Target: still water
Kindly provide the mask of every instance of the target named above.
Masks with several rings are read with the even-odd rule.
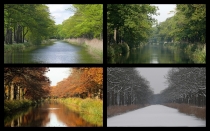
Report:
[[[61,41],[55,41],[53,45],[45,46],[29,52],[22,52],[10,53],[4,54],[4,63],[97,63],[98,61],[93,59],[87,52],[85,48],[74,45]]]
[[[10,116],[6,116],[4,119],[4,126],[7,127],[95,127],[96,125],[91,124],[82,119],[82,117],[78,114],[73,111],[69,110],[65,105],[54,102],[50,102],[46,103],[46,102],[35,107],[31,108],[26,111],[23,111],[18,114],[19,115]]]
[[[108,63],[123,64],[145,64],[143,63],[148,64],[150,63],[155,64],[161,63],[164,64],[168,64],[172,63],[176,64],[177,63],[193,63],[193,61],[189,59],[189,58],[183,51],[179,50],[171,50],[163,46],[159,45],[148,45],[140,48],[132,49],[126,54],[120,56],[116,56],[112,59],[108,60]]]

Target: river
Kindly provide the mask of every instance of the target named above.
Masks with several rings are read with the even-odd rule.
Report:
[[[96,125],[91,124],[87,122],[78,114],[73,111],[72,111],[64,105],[59,103],[53,102],[47,102],[40,104],[35,107],[32,107],[27,110],[19,112],[18,115],[6,116],[4,118],[4,126],[7,127],[95,127]]]
[[[123,64],[151,64],[149,63],[156,64],[167,64],[186,63],[193,63],[193,61],[189,59],[188,55],[183,52],[184,51],[178,50],[173,50],[173,51],[163,46],[159,45],[147,45],[145,46],[140,48],[132,49],[127,53],[123,55],[117,56],[116,56],[112,59],[108,60],[108,63]]]
[[[27,52],[23,52],[9,53],[4,54],[4,63],[47,63],[86,63],[99,63],[98,60],[93,59],[87,52],[85,48],[67,43],[62,41],[55,41],[53,45],[45,46],[46,47],[41,47],[32,51]]]

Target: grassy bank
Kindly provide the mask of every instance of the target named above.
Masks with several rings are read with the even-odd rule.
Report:
[[[190,115],[196,116],[198,118],[202,118],[200,119],[206,120],[206,107],[199,107],[186,104],[179,104],[173,103],[170,103],[166,104],[163,105],[173,108],[178,109],[178,111],[185,114]],[[127,106],[111,106],[107,107],[107,118],[110,117],[117,115],[119,115],[133,110],[145,107],[146,106],[137,105],[129,105]],[[147,106],[149,105],[145,105]]]
[[[64,104],[70,109],[80,114],[83,119],[88,122],[94,124],[98,126],[103,126],[103,101],[98,99],[92,99],[88,98],[84,99],[78,98],[63,98],[54,100]]]
[[[131,111],[141,108],[146,107],[144,106],[149,106],[147,105],[128,105],[126,106],[122,105],[118,106],[116,104],[115,106],[111,106],[107,107],[107,118],[110,117],[118,115]]]
[[[171,50],[183,50],[189,57],[194,63],[206,63],[206,46],[205,44],[201,44],[197,43],[198,44],[181,43],[168,43],[163,45]]]
[[[29,100],[4,100],[4,114],[7,115],[13,114],[17,112],[15,111],[19,111],[18,110],[30,107],[30,106],[35,104],[33,101]]]
[[[4,44],[4,53],[20,52],[26,51],[30,51],[40,47],[53,44],[54,40],[53,41],[51,40],[45,40],[43,41],[42,42],[42,43],[38,45],[33,44],[29,42],[25,43],[21,43],[15,44],[17,43],[11,44]]]
[[[103,40],[94,39],[90,40],[82,38],[78,38],[76,39],[65,39],[64,41],[68,42],[68,43],[77,45],[82,46],[86,48],[88,53],[95,59],[97,59],[97,60],[101,62],[99,63],[103,63]]]
[[[173,103],[169,103],[167,104],[163,104],[166,106],[178,109],[180,111],[178,112],[184,113],[188,115],[192,115],[197,117],[198,118],[202,118],[200,119],[206,120],[206,107],[202,107],[194,106],[186,104],[179,104]]]

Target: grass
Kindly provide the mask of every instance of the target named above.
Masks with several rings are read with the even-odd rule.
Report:
[[[200,119],[206,120],[206,107],[202,107],[194,106],[186,104],[185,104],[169,103],[167,104],[163,104],[166,106],[178,109],[180,111],[178,112],[184,113],[188,115],[192,115],[197,117],[198,118],[202,118]]]
[[[86,48],[88,53],[95,59],[101,63],[103,63],[103,40],[94,39],[90,40],[82,38],[79,38],[75,39],[69,39],[63,40],[69,43],[85,47]]]
[[[179,49],[184,50],[184,51],[194,63],[206,63],[206,44],[202,44],[198,43],[194,44],[186,43],[169,43],[165,45],[163,46],[165,46],[172,50],[174,50]]]
[[[88,98],[84,99],[78,98],[62,98],[55,101],[57,101],[64,104],[70,109],[80,114],[83,119],[88,122],[92,124],[94,124],[98,126],[103,126],[103,101],[98,99],[92,99]]]
[[[4,100],[4,113],[5,115],[9,115],[14,113],[18,110],[20,109],[29,107],[34,104],[31,100]]]
[[[108,106],[107,109],[107,118],[110,117],[118,115],[131,111],[141,108],[145,107],[145,105],[128,105],[126,106],[122,105],[118,106],[117,105],[113,106]]]
[[[4,44],[4,53],[20,52],[26,51],[30,51],[35,49],[41,46],[44,46],[53,44],[53,41],[51,40],[43,40],[41,44],[40,45],[36,45],[29,42],[25,43],[21,43],[15,44],[17,43],[11,44]]]

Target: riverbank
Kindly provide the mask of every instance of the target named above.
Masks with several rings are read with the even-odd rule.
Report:
[[[75,39],[64,39],[64,41],[69,43],[72,44],[81,46],[86,48],[88,53],[95,59],[98,61],[100,62],[98,63],[103,63],[103,40],[94,39],[90,40],[82,38],[77,38]]]
[[[163,45],[165,46],[163,47],[166,47],[171,50],[184,50],[184,51],[194,63],[206,63],[206,44],[194,43],[195,44],[187,43],[168,43]]]
[[[188,115],[193,115],[204,120],[206,120],[206,107],[199,107],[186,104],[169,103],[165,104],[163,104],[163,105],[173,108],[178,109],[179,112],[184,113]],[[120,105],[122,106],[111,106],[107,107],[107,118],[118,115],[131,111],[142,108],[148,106],[148,105],[143,106],[141,105],[130,105],[126,106]]]
[[[52,99],[50,100],[65,104],[68,108],[80,114],[82,118],[86,121],[96,125],[99,126],[103,126],[103,101],[98,99],[92,99],[88,98],[84,99],[78,98],[62,98],[58,99]]]
[[[21,52],[25,51],[25,52],[37,49],[38,48],[43,46],[52,45],[54,41],[57,41],[55,40],[43,40],[41,44],[37,45],[34,44],[29,42],[24,43],[20,43],[16,44],[18,43],[8,44],[4,44],[4,53],[10,53],[17,52]]]
[[[149,105],[144,106],[146,105],[126,105],[128,106],[120,105],[119,106],[117,105],[113,106],[108,106],[107,109],[107,118],[122,114],[127,112],[142,108],[147,106]]]
[[[30,100],[4,100],[4,114],[6,115],[10,115],[15,113],[19,110],[21,110],[25,108],[27,108],[35,104],[36,103]]]

